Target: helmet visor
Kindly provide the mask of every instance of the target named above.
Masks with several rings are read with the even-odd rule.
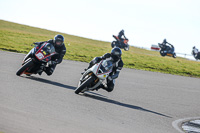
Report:
[[[56,43],[55,41],[56,45],[60,46],[62,43],[62,41],[56,41]]]

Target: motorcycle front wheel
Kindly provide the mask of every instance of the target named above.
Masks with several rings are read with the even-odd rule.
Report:
[[[127,51],[129,50],[129,46],[128,44],[125,48],[124,46],[124,50]]]
[[[22,66],[16,73],[17,76],[19,76],[23,74],[27,69],[33,65],[34,65],[34,63],[32,59],[28,61],[24,64]]]
[[[89,85],[94,81],[94,79],[92,75],[91,77],[90,77],[81,84],[79,84],[81,85],[77,87],[75,91],[76,94],[78,94]]]

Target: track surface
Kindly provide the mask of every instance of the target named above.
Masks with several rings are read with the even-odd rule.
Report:
[[[19,77],[15,75],[16,72],[21,64],[24,54],[20,54],[9,52],[0,51],[0,59],[1,63],[0,68],[0,79],[1,83],[0,90],[0,132],[7,133],[93,133],[175,133],[179,132],[172,126],[172,122],[178,119],[189,117],[195,117],[200,116],[200,79],[152,72],[129,69],[123,69],[120,74],[120,76],[116,81],[114,92],[109,93],[103,90],[95,91],[92,93],[88,93],[85,95],[78,95],[74,94],[74,90],[81,75],[80,74],[85,67],[87,67],[87,63],[64,60],[57,68],[52,76],[47,76],[44,72],[42,76],[36,75],[29,77],[25,76]]]

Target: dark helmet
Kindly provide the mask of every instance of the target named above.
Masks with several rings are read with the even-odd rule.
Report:
[[[124,30],[122,28],[121,32],[124,34]]]
[[[195,45],[193,48],[194,49],[196,49]]]
[[[117,47],[116,47],[112,49],[111,52],[111,57],[115,60],[113,61],[118,61],[121,57],[122,53],[121,49]]]
[[[54,38],[54,43],[56,47],[61,47],[62,46],[64,41],[64,37],[63,36],[58,34],[58,36],[57,34]]]
[[[167,43],[166,38],[165,40],[164,38],[163,43]]]

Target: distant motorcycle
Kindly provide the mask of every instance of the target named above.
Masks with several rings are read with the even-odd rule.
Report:
[[[169,56],[175,58],[176,58],[176,53],[174,52],[174,48],[172,44],[171,47],[158,43],[158,45],[161,49],[160,50],[160,55],[163,56]]]
[[[117,41],[113,41],[111,44],[111,47],[114,48],[114,47],[118,47],[125,50],[126,51],[130,50],[129,49],[129,45],[128,42],[129,40],[127,38],[120,40],[117,36],[113,35],[113,36],[116,40]]]
[[[109,75],[112,71],[113,67],[113,62],[109,59],[105,59],[107,60],[103,60],[98,63],[97,63],[89,69],[85,71],[83,75],[82,76],[79,81],[78,86],[75,91],[76,94],[83,93],[86,91],[92,91],[96,89]]]
[[[56,54],[54,46],[50,43],[45,42],[39,46],[37,45],[32,49],[30,51],[26,56],[24,62],[23,61],[22,66],[16,73],[16,75],[19,76],[23,74],[29,75],[34,74],[36,74],[44,70],[47,65],[48,67],[49,63],[47,62],[51,61],[51,57]]]
[[[192,53],[193,57],[197,60],[200,60],[200,52],[194,52],[194,49],[193,48],[191,55]]]

